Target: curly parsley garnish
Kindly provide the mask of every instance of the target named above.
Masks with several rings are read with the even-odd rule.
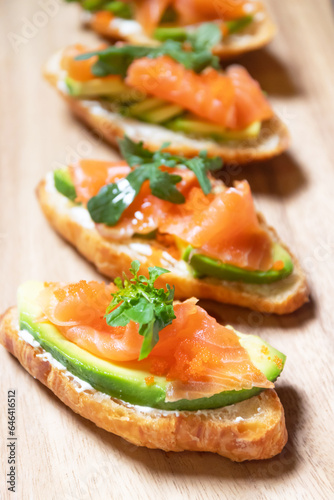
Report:
[[[152,152],[144,148],[142,143],[137,143],[126,137],[119,142],[122,155],[131,167],[136,167],[124,178],[115,183],[109,184],[101,188],[98,194],[89,200],[87,208],[94,222],[113,226],[117,224],[124,211],[135,199],[145,181],[149,181],[152,194],[158,198],[177,204],[185,203],[184,195],[177,189],[176,184],[182,180],[182,176],[160,170],[161,166],[172,168],[180,164],[194,172],[204,193],[208,194],[211,190],[211,184],[207,175],[208,171],[213,171],[221,168],[223,161],[219,158],[208,158],[206,152],[202,151],[198,156],[191,159],[161,151],[169,144],[163,144],[160,150]]]
[[[140,353],[139,360],[146,358],[157,343],[159,339],[159,332],[168,325],[176,318],[173,307],[173,303],[175,288],[167,284],[167,291],[163,288],[157,289],[154,284],[158,277],[171,271],[158,267],[149,267],[149,278],[138,274],[140,266],[140,262],[136,260],[131,263],[130,273],[134,276],[130,280],[124,275],[122,280],[119,276],[114,282],[118,289],[116,293],[112,294],[113,298],[107,309],[105,317],[107,324],[111,326],[125,326],[131,321],[135,322],[139,324],[139,332],[144,338]]]

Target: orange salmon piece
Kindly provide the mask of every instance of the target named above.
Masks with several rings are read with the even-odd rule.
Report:
[[[136,20],[143,26],[144,30],[147,34],[151,34],[158,25],[167,7],[173,3],[173,0],[138,0],[136,3],[135,16]]]
[[[132,170],[125,161],[119,160],[110,162],[99,160],[81,159],[79,162],[69,168],[72,181],[75,187],[77,195],[77,201],[81,202],[85,204],[94,196],[97,195],[100,189],[107,184],[115,182],[124,177]]]
[[[225,21],[237,19],[249,15],[253,15],[263,7],[260,1],[244,0],[175,0],[174,6],[179,15],[180,24],[194,24],[206,21],[221,19]]]
[[[102,32],[107,29],[110,23],[114,18],[114,15],[109,11],[105,11],[101,10],[93,14],[91,24],[92,28],[97,31],[97,32],[102,31]]]
[[[227,68],[226,74],[232,83],[235,93],[235,110],[234,123],[227,124],[231,129],[235,127],[241,129],[246,128],[247,126],[255,121],[263,121],[271,118],[274,114],[272,108],[264,95],[258,82],[253,79],[249,74],[246,69],[239,65],[232,65]]]
[[[249,389],[256,387],[270,388],[274,386],[252,363],[246,350],[241,346],[238,337],[234,331],[221,325],[203,309],[190,300],[174,306],[175,320],[161,331],[159,341],[153,349],[148,358],[151,364],[150,371],[156,375],[164,375],[171,381],[168,388],[166,401],[172,402],[181,399],[195,399],[203,397],[209,397],[222,391]]]
[[[143,58],[136,60],[130,65],[125,82],[130,86],[165,100],[179,105],[205,119],[224,126],[233,112],[234,90],[232,82],[224,75],[210,68],[200,75],[196,74],[194,71],[188,70],[182,65],[167,56],[162,56],[155,59]]]
[[[103,283],[81,281],[77,283],[65,285],[63,284],[51,283],[43,289],[38,299],[43,311],[44,317],[39,320],[49,321],[56,326],[67,339],[82,348],[99,357],[113,361],[126,361],[138,359],[143,338],[138,332],[138,325],[132,322],[124,327],[110,327],[104,318],[108,306],[111,300],[111,293],[117,290],[113,284],[107,285]]]
[[[185,204],[176,206],[173,213],[165,213],[164,220],[160,225],[160,231],[169,234],[175,234],[182,240],[201,250],[201,253],[205,253],[226,263],[247,269],[269,270],[272,265],[271,249],[272,245],[269,235],[260,226],[256,213],[249,184],[246,180],[235,184],[235,186],[220,193],[206,195],[199,189],[193,189]]]

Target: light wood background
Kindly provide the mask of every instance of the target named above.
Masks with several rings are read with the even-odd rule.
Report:
[[[291,129],[293,142],[289,153],[268,163],[224,171],[224,178],[229,182],[246,176],[252,186],[258,206],[296,253],[307,270],[312,291],[311,302],[294,314],[281,318],[271,315],[263,315],[234,307],[206,305],[227,322],[246,332],[257,332],[288,355],[286,368],[277,385],[286,413],[289,441],[281,455],[269,461],[237,464],[215,455],[202,453],[167,453],[139,448],[101,430],[72,412],[39,383],[34,381],[7,352],[0,348],[0,454],[1,458],[0,483],[1,498],[34,499],[230,499],[333,499],[334,446],[333,442],[334,422],[333,366],[334,362],[333,312],[334,308],[334,51],[334,22],[329,0],[271,0],[270,6],[281,32],[270,47],[241,59],[269,94],[276,110]],[[16,288],[26,279],[55,280],[71,280],[99,278],[93,268],[51,230],[41,214],[34,195],[34,188],[41,177],[58,163],[68,162],[76,155],[109,158],[115,153],[72,118],[62,102],[40,77],[41,65],[52,52],[70,43],[96,40],[93,34],[80,31],[76,5],[62,5],[61,0],[1,0],[0,13],[1,88],[0,93],[1,126],[0,145],[1,164],[0,181],[0,302],[2,311],[15,302]],[[9,387],[18,390],[17,425],[18,493],[9,495],[5,487],[6,455],[6,400]],[[49,14],[41,14],[43,5],[49,7]]]

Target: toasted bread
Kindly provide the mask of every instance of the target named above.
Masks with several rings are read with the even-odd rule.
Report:
[[[98,99],[82,99],[73,97],[68,94],[64,80],[64,72],[61,68],[60,63],[62,56],[62,52],[57,52],[47,63],[44,70],[44,76],[52,85],[56,87],[69,106],[72,112],[87,125],[91,127],[98,135],[114,146],[118,146],[118,139],[126,135],[134,141],[143,141],[145,147],[153,151],[158,150],[165,142],[170,144],[163,149],[173,154],[181,154],[188,157],[197,156],[202,150],[206,150],[209,156],[218,156],[227,162],[234,162],[242,164],[257,160],[265,160],[280,154],[288,148],[290,140],[288,130],[281,120],[276,116],[263,123],[258,137],[253,139],[218,142],[211,139],[194,138],[181,132],[175,132],[162,126],[148,123],[124,116],[114,110],[112,103],[105,103]]]
[[[37,186],[37,195],[42,209],[50,224],[85,257],[96,266],[99,271],[110,278],[114,278],[130,268],[132,260],[138,259],[146,270],[149,266],[154,265],[151,261],[152,250],[158,243],[135,238],[127,241],[111,241],[104,238],[99,233],[85,208],[76,206],[56,190],[51,174]],[[293,273],[283,280],[268,284],[248,284],[240,282],[223,281],[213,277],[198,279],[193,276],[184,261],[177,261],[166,251],[164,251],[162,265],[169,270],[168,281],[174,284],[176,288],[175,297],[179,299],[195,296],[200,299],[210,299],[220,302],[234,304],[269,313],[284,314],[295,310],[308,300],[308,287],[305,275],[296,258],[292,256],[294,267]],[[266,224],[261,214],[258,214],[260,223],[269,233],[273,241],[279,243],[286,248],[273,229]],[[160,285],[165,285],[165,279],[163,275],[159,279]]]
[[[95,423],[97,426],[124,438],[135,445],[161,449],[165,451],[181,451],[185,450],[214,452],[236,461],[269,458],[281,452],[287,440],[287,433],[285,425],[284,411],[275,390],[266,390],[259,395],[237,404],[215,410],[187,411],[165,411],[132,405],[110,397],[93,389],[84,389],[75,377],[57,362],[53,363],[50,355],[43,357],[44,349],[28,343],[19,336],[18,316],[16,308],[11,308],[4,315],[0,323],[0,343],[12,354],[31,375],[45,385],[63,402],[75,412]]]
[[[240,31],[224,37],[223,41],[213,48],[213,53],[223,59],[228,59],[266,46],[275,36],[277,29],[266,9],[264,9],[255,16],[252,23]],[[135,21],[118,18],[114,18],[108,25],[94,22],[94,14],[87,11],[82,16],[84,26],[93,30],[104,37],[114,40],[123,40],[131,44],[146,45],[156,45],[160,42],[145,34],[140,25]]]

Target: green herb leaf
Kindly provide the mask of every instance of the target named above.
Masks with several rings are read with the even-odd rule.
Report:
[[[194,51],[199,52],[206,50],[209,51],[216,45],[220,42],[222,38],[222,34],[220,29],[218,25],[214,23],[203,23],[199,28],[192,32],[190,32],[187,38],[191,44]]]
[[[156,58],[165,55],[167,55],[187,68],[199,73],[208,66],[212,66],[219,70],[219,59],[206,49],[198,51],[194,51],[184,50],[182,43],[172,40],[168,40],[157,47],[146,47],[133,45],[111,46],[103,50],[90,52],[79,55],[74,59],[79,60],[85,60],[94,56],[98,56],[98,60],[92,67],[92,73],[97,77],[104,77],[112,74],[116,74],[125,78],[128,69],[134,60],[143,57]]]
[[[181,204],[185,202],[185,199],[182,193],[175,186],[178,182],[182,181],[182,177],[178,175],[173,175],[159,169],[160,168],[156,168],[152,171],[152,175],[150,177],[150,187],[152,194],[158,198],[168,201],[175,204]]]
[[[99,193],[88,201],[87,208],[93,220],[97,223],[104,223],[111,226],[116,225],[125,209],[130,205],[138,194],[144,181],[148,179],[150,174],[149,169],[141,168],[137,168],[129,173],[127,177],[119,180],[117,183],[108,184],[100,189]]]
[[[133,277],[130,280],[125,277],[123,282],[121,278],[116,278],[115,283],[119,289],[116,293],[112,294],[113,298],[107,309],[105,317],[107,324],[111,326],[125,326],[131,321],[135,322],[139,324],[139,332],[144,338],[139,358],[140,360],[146,358],[159,340],[159,332],[173,321],[175,317],[173,306],[174,293],[175,289],[167,285],[167,290],[163,289],[157,289],[154,285],[157,278],[163,274],[168,273],[168,270],[158,267],[149,267],[149,277],[138,275],[140,265],[139,261],[133,261],[131,265],[130,271]]]
[[[165,153],[160,150],[153,155],[154,159],[164,165],[172,167],[178,165],[182,165],[193,171],[196,176],[203,191],[206,194],[210,193],[211,189],[211,184],[207,176],[208,172],[218,170],[222,168],[223,163],[221,157],[207,158],[207,151],[201,151],[198,157],[196,157],[189,159],[182,156]]]
[[[191,159],[178,155],[172,155],[162,150],[169,144],[163,144],[161,149],[154,153],[144,148],[142,143],[135,143],[130,138],[126,137],[119,142],[122,154],[130,166],[137,167],[129,173],[127,177],[101,188],[98,194],[89,200],[87,207],[92,218],[95,222],[113,226],[117,224],[125,209],[132,203],[139,192],[144,182],[148,179],[152,194],[158,198],[177,204],[185,203],[185,198],[176,186],[181,181],[183,177],[159,169],[163,165],[172,169],[178,165],[183,166],[194,172],[204,193],[208,194],[211,190],[211,184],[207,173],[221,168],[223,161],[219,158],[208,158],[206,152],[202,151],[199,156]]]
[[[149,163],[153,158],[153,153],[147,149],[144,148],[142,142],[135,142],[126,136],[118,142],[121,154],[128,164],[133,167],[145,163]]]
[[[211,190],[211,184],[207,176],[208,171],[213,171],[221,169],[222,165],[222,161],[220,157],[209,159],[205,151],[202,151],[198,157],[195,157],[186,161],[186,167],[193,171],[197,178],[202,189],[205,194],[209,194]]]

